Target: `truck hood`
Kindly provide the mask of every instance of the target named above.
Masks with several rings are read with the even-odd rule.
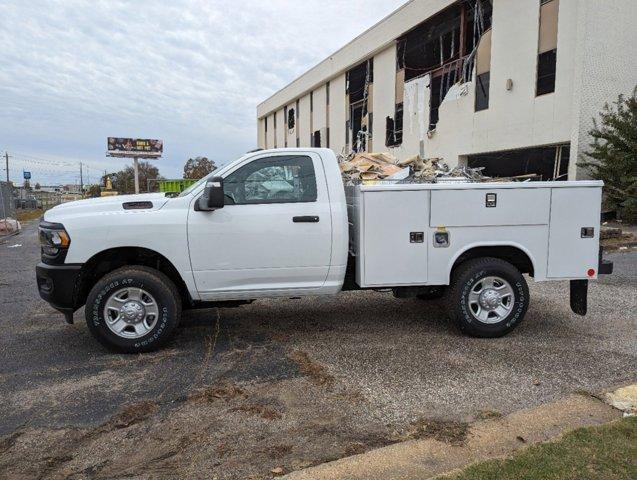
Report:
[[[59,205],[47,211],[44,216],[45,220],[51,222],[61,222],[65,217],[80,216],[87,214],[97,214],[111,212],[126,212],[155,211],[161,209],[170,199],[163,193],[147,193],[145,194],[112,196],[73,201]],[[127,210],[123,206],[131,202],[150,202],[152,206]]]

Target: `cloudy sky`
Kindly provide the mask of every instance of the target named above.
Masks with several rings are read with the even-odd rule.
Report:
[[[168,177],[180,177],[185,159],[202,154],[224,164],[256,145],[256,105],[402,4],[405,0],[347,0],[264,1],[176,0],[171,1],[75,0],[44,1],[4,0],[0,3],[0,151],[9,151],[11,180],[21,181],[22,169],[33,171],[33,180],[43,184],[74,183],[79,175],[79,160],[87,164],[90,177],[96,178],[105,169],[112,171],[121,168],[125,160],[105,159],[106,136],[157,138],[164,139],[164,158],[157,161],[161,173]]]

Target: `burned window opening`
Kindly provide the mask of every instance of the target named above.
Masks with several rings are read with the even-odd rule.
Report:
[[[468,166],[472,168],[484,167],[483,174],[495,178],[504,177],[528,176],[532,180],[567,180],[570,152],[570,144],[554,146],[536,147],[468,156]]]
[[[386,137],[385,144],[388,148],[395,145],[395,123],[393,118],[387,115],[386,120]]]
[[[472,55],[482,34],[491,27],[492,8],[490,0],[464,0],[444,10],[411,30],[397,40],[397,70],[405,69],[405,81],[420,77],[449,63],[461,59],[473,62]],[[471,68],[465,68],[468,74],[463,75],[463,80],[467,80],[471,73]]]
[[[346,79],[346,90],[349,100],[349,104],[350,120],[349,124],[352,134],[352,147],[353,151],[358,152],[365,151],[372,133],[370,96],[373,79],[373,60],[367,60],[347,72]],[[349,139],[349,130],[346,135]]]
[[[395,105],[395,113],[393,118],[389,116],[386,117],[386,138],[385,145],[388,147],[395,147],[402,144],[403,136],[403,103]]]
[[[293,108],[289,108],[287,114],[287,124],[288,130],[293,130],[295,127],[295,118],[296,120],[295,113],[295,109]]]
[[[449,90],[458,80],[460,72],[459,65],[451,65],[449,69],[444,69],[441,75],[432,77],[430,84],[430,101],[429,124],[429,131],[434,130],[439,120],[439,108]]]
[[[346,77],[346,93],[349,95],[351,104],[355,103],[364,99],[366,87],[373,82],[373,63],[371,60],[367,60],[348,71]]]

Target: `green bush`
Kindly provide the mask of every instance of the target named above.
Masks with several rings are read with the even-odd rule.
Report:
[[[593,119],[595,127],[588,132],[594,140],[590,145],[590,149],[582,154],[582,159],[578,165],[587,168],[593,178],[605,181],[604,196],[606,206],[619,211],[622,219],[627,222],[637,223],[637,86],[633,91],[632,96],[626,97],[622,94],[612,105],[606,104],[600,115],[600,120]]]

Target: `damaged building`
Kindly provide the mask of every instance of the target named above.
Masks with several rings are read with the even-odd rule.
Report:
[[[328,147],[337,153],[366,152],[388,152],[399,160],[415,156],[442,159],[451,166],[484,167],[484,173],[492,177],[525,175],[544,180],[578,178],[577,162],[580,152],[588,147],[591,122],[606,102],[615,100],[619,93],[630,93],[637,83],[637,67],[631,51],[637,40],[633,23],[637,16],[637,2],[632,0],[412,0],[257,106],[258,144],[259,148]]]

